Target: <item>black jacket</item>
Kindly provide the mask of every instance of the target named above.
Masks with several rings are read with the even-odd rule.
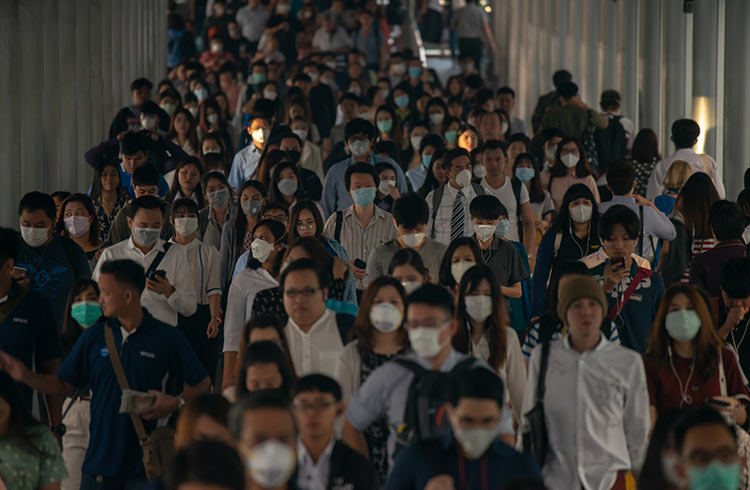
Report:
[[[377,490],[379,487],[379,478],[374,468],[366,458],[356,451],[340,441],[336,441],[331,456],[328,490]]]

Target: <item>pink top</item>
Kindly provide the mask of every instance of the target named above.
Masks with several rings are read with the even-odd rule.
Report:
[[[567,175],[563,177],[552,177],[550,181],[550,186],[549,191],[553,201],[556,212],[559,211],[561,205],[565,194],[572,185],[581,183],[587,186],[591,191],[597,204],[600,202],[600,197],[596,183],[592,175],[583,178],[577,177],[574,175]]]

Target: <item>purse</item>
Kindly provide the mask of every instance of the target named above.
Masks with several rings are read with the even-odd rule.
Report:
[[[133,414],[129,414],[140,443],[143,455],[142,459],[147,479],[150,481],[162,476],[167,466],[172,462],[175,452],[174,442],[175,432],[171,427],[160,427],[156,429],[149,435],[146,431],[140,416]],[[105,339],[111,363],[116,375],[121,390],[129,389],[129,385],[122,366],[112,330],[109,326],[105,324]]]
[[[542,357],[540,363],[540,369],[537,390],[537,400],[533,409],[525,414],[526,422],[522,436],[523,452],[535,460],[540,468],[543,466],[549,443],[544,411],[543,400],[545,389],[545,380],[550,348],[550,340],[545,340],[542,344]]]

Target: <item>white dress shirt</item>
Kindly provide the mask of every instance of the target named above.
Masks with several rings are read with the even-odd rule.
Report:
[[[712,180],[721,199],[725,198],[725,190],[722,179],[716,163],[710,156],[706,155],[709,171],[707,172],[704,163],[704,157],[691,149],[687,148],[683,149],[679,149],[670,156],[657,163],[652,172],[647,189],[647,198],[652,201],[658,196],[663,194],[665,190],[663,182],[670,165],[677,160],[681,160],[687,162],[694,172],[700,172],[708,173]]]
[[[426,198],[429,210],[429,219],[426,231],[426,236],[446,245],[450,245],[451,225],[454,204],[459,190],[449,184],[443,186],[443,194],[434,222],[432,218],[433,214],[433,195],[437,189],[435,189],[428,194]],[[464,236],[472,236],[474,232],[470,217],[469,208],[471,201],[477,195],[472,184],[462,189],[464,196]]]
[[[328,486],[330,471],[332,452],[336,441],[335,437],[332,436],[328,444],[318,459],[318,463],[314,463],[312,458],[302,441],[298,437],[297,448],[298,461],[297,482],[297,488],[304,490],[326,490]]]
[[[290,316],[284,331],[289,348],[289,352],[297,375],[302,376],[313,373],[321,373],[335,378],[335,369],[337,361],[343,349],[343,345],[338,328],[336,313],[332,310],[326,309],[323,315],[314,323],[308,332],[304,332],[294,321]]]
[[[176,327],[178,320],[178,313],[188,317],[197,310],[197,298],[192,282],[191,268],[186,249],[182,245],[172,244],[169,250],[164,256],[157,269],[166,271],[166,278],[175,290],[169,298],[161,294],[156,293],[146,288],[141,295],[141,305],[149,311],[155,319]],[[158,253],[164,250],[165,241],[160,239],[149,252],[145,254],[136,246],[131,237],[103,250],[92,276],[93,280],[98,281],[102,264],[110,260],[130,259],[141,265],[144,271],[148,269]]]
[[[224,352],[238,352],[243,328],[250,318],[255,297],[258,292],[267,289],[276,287],[280,284],[270,273],[260,266],[256,269],[245,268],[234,277],[229,288],[224,326]]]
[[[186,249],[189,262],[191,266],[191,279],[190,283],[194,286],[197,300],[199,305],[209,305],[209,296],[222,294],[219,282],[219,252],[214,246],[206,244],[196,238],[183,247]],[[171,239],[170,243],[175,243]]]
[[[650,426],[648,393],[644,366],[640,355],[636,352],[609,342],[602,335],[595,349],[580,353],[572,349],[567,335],[562,342],[551,343],[545,383],[544,406],[549,445],[542,474],[546,486],[551,490],[583,489],[588,490],[609,490],[615,482],[618,471],[634,470],[637,474],[644,459],[648,441],[647,437]],[[532,354],[529,366],[529,387],[537,386],[542,349],[537,345]],[[526,390],[523,409],[525,415],[536,405],[536,388]]]

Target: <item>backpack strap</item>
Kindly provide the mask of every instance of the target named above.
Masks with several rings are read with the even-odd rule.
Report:
[[[471,356],[467,356],[456,364],[450,371],[451,375],[460,375],[472,369],[475,364],[477,359]]]
[[[407,445],[411,444],[415,437],[415,432],[419,431],[419,414],[418,403],[419,393],[417,387],[421,377],[429,371],[416,362],[403,358],[397,358],[393,361],[405,368],[414,374],[409,386],[403,419],[403,423],[396,430],[400,440]]]
[[[486,193],[484,189],[481,185],[474,182],[471,183],[471,184],[475,194],[478,196],[479,195],[485,195]]]
[[[337,211],[336,213],[334,237],[337,242],[341,243],[340,236],[341,238],[341,233],[343,218],[343,211]]]
[[[163,251],[160,251],[154,259],[147,270],[146,269],[145,276],[147,277],[153,272],[157,270],[161,262],[173,244],[170,242],[165,242],[163,245]]]
[[[436,188],[433,192],[432,203],[432,228],[430,236],[431,240],[435,238],[436,228],[435,223],[436,217],[439,207],[441,201],[444,193],[444,185]]]
[[[516,206],[516,213],[519,241],[523,242],[523,225],[520,214],[521,212],[520,208],[521,204],[520,200],[521,198],[521,187],[523,184],[517,178],[511,177],[510,179],[513,192],[515,198]]]
[[[556,258],[560,247],[563,236],[562,232],[558,231],[555,235],[553,247],[553,258]]]

